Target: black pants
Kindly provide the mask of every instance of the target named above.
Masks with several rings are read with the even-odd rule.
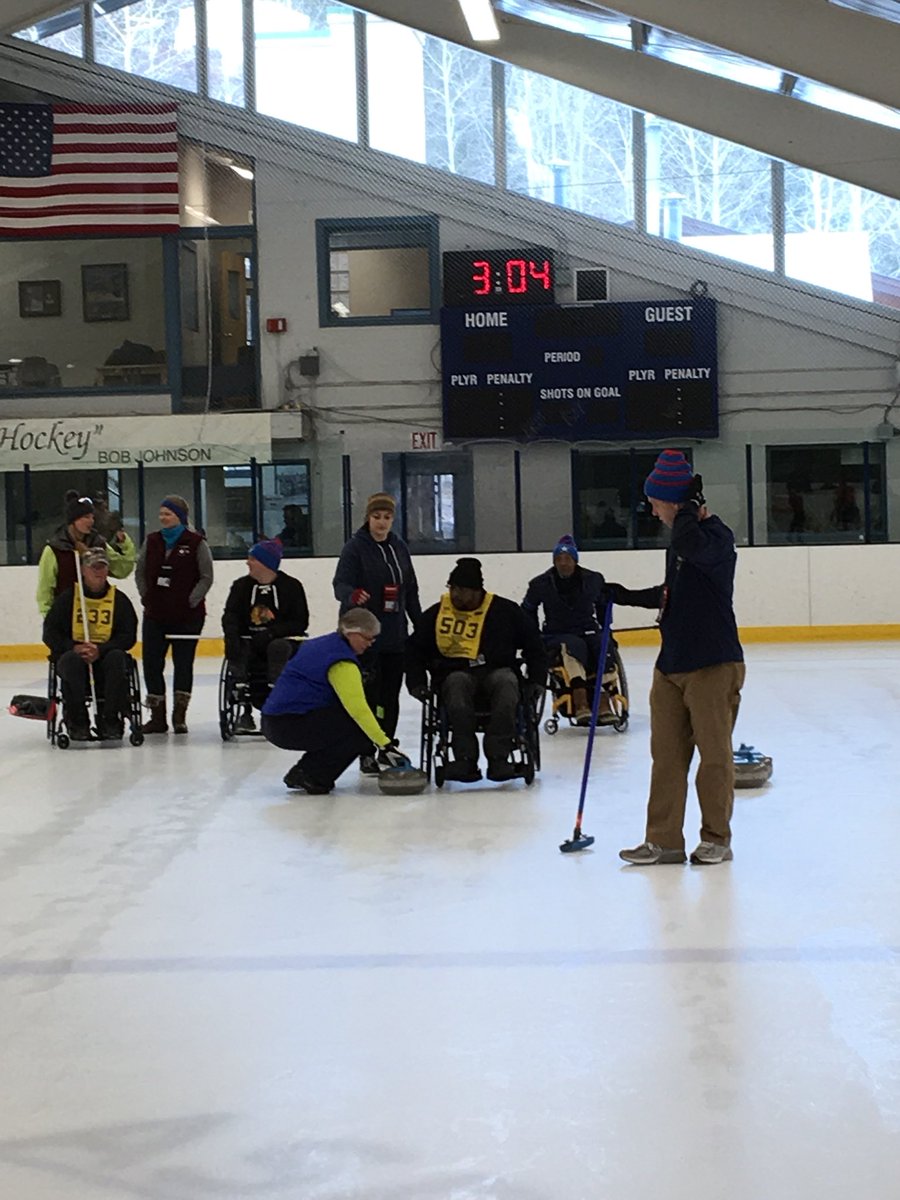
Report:
[[[200,616],[183,623],[163,623],[144,616],[142,628],[142,663],[146,690],[149,695],[164,696],[165,692],[164,664],[170,646],[174,670],[173,690],[190,693],[192,689],[194,660],[197,646],[196,637],[168,641],[168,634],[188,634],[199,635],[203,627],[204,617]]]
[[[299,643],[285,638],[274,638],[263,647],[255,646],[253,640],[242,640],[232,653],[227,654],[229,665],[237,682],[249,683],[252,703],[257,707],[261,707],[272,684],[277,680],[287,661],[291,658]]]
[[[400,696],[404,675],[404,653],[400,652],[367,651],[360,660],[366,698],[381,727],[390,738],[394,738],[399,718]]]
[[[112,649],[92,664],[94,680],[98,704],[102,701],[104,717],[108,720],[122,720],[130,714],[129,685],[131,665],[130,657],[124,650]],[[83,714],[86,702],[89,677],[88,666],[73,649],[61,655],[56,663],[56,672],[61,682],[64,708],[70,716],[74,712],[77,718]]]
[[[342,706],[332,706],[301,715],[293,714],[262,715],[262,731],[267,740],[279,748],[306,751],[300,761],[310,779],[325,787],[331,788],[337,779],[358,756],[371,751],[371,742]]]
[[[519,678],[511,668],[484,669],[474,668],[452,672],[441,685],[440,697],[446,711],[450,729],[454,760],[478,761],[477,723],[476,714],[479,702],[489,706],[490,718],[484,737],[484,749],[488,760],[507,758],[512,748],[516,729],[516,714],[520,696]]]

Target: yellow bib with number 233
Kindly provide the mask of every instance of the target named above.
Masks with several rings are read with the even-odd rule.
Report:
[[[115,587],[110,584],[104,597],[92,597],[85,594],[85,606],[90,642],[97,644],[108,641],[112,632],[115,597]],[[72,637],[75,642],[85,642],[85,636],[80,591],[76,583],[75,595],[72,611]]]
[[[442,597],[436,620],[436,642],[437,648],[442,657],[467,659],[474,662],[479,656],[480,645],[485,619],[494,595],[487,592],[478,608],[472,611],[459,611],[453,605],[447,592]]]

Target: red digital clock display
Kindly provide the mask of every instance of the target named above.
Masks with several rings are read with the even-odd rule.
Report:
[[[536,304],[555,303],[553,251],[545,248],[533,248],[528,250],[486,251],[446,251],[443,256],[443,303],[447,308],[474,304],[503,306],[516,303]]]

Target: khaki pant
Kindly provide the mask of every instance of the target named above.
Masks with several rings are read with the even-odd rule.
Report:
[[[696,787],[701,811],[701,840],[729,846],[731,838],[730,824],[734,798],[734,770],[732,736],[745,675],[745,664],[733,661],[689,672],[666,675],[655,669],[650,695],[652,772],[647,819],[646,841],[668,849],[683,849],[688,774],[695,746],[701,760],[696,775]]]

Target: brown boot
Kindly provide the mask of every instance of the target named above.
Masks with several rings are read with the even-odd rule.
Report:
[[[147,695],[146,702],[151,712],[150,719],[142,725],[142,733],[147,734],[163,734],[168,732],[168,725],[166,720],[165,701],[165,696],[155,695]]]
[[[191,692],[177,691],[174,694],[174,701],[172,713],[172,719],[173,729],[176,734],[184,734],[188,732],[188,728],[186,722],[186,713],[191,697]]]
[[[571,694],[573,714],[575,720],[579,723],[585,723],[589,722],[591,715],[591,707],[588,698],[586,687],[582,687],[574,686]]]

